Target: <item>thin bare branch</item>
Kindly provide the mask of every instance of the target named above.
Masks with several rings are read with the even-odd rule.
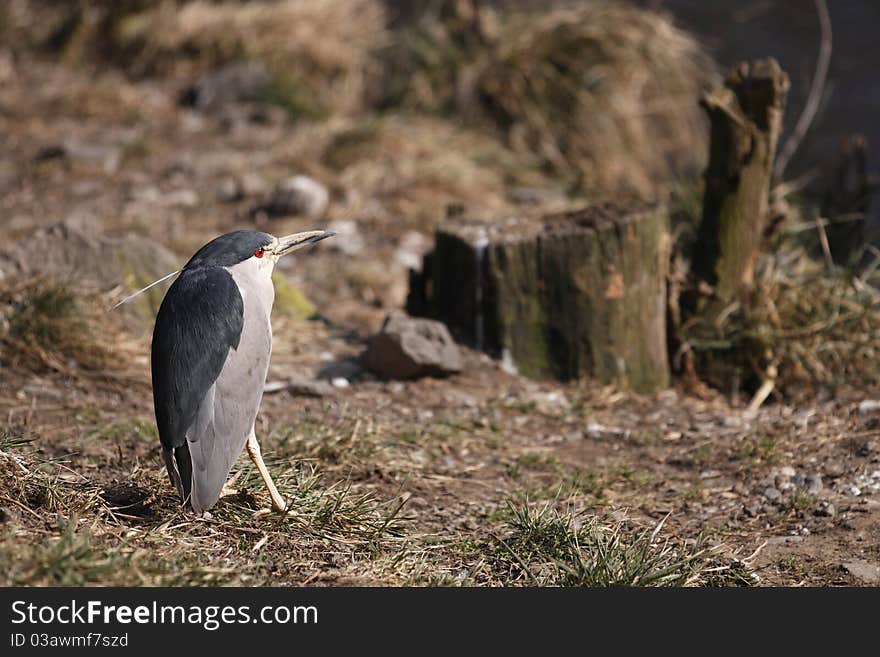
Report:
[[[815,72],[804,108],[793,131],[786,141],[777,158],[774,168],[774,178],[780,181],[787,166],[800,144],[813,121],[817,112],[824,93],[832,51],[832,27],[827,5],[825,0],[814,0],[820,23],[821,37],[819,53]]]

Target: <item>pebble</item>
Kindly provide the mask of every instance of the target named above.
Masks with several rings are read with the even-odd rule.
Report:
[[[880,584],[880,566],[863,560],[853,560],[855,561],[846,562],[840,565],[844,570],[854,577],[868,584]]]
[[[344,377],[335,377],[331,380],[331,384],[335,387],[340,389],[349,387],[350,385],[349,381]]]
[[[776,502],[781,500],[782,494],[777,488],[769,487],[764,490],[763,494],[766,499],[771,502]]]
[[[329,204],[329,191],[324,185],[312,178],[302,175],[296,175],[280,182],[265,203],[259,205],[252,209],[253,215],[264,211],[269,217],[290,216],[303,216],[313,218],[323,215]]]
[[[814,512],[815,515],[823,517],[832,517],[836,515],[836,510],[833,504],[829,502],[822,502],[816,509]]]
[[[816,494],[823,490],[823,484],[821,475],[817,474],[807,475],[804,479],[804,487],[809,493]]]
[[[858,408],[858,412],[863,415],[874,413],[880,411],[880,400],[864,400],[859,403]]]

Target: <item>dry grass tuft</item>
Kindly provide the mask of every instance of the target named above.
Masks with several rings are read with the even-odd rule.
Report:
[[[702,361],[700,368],[712,380],[713,374],[725,378],[735,386],[771,382],[782,392],[806,392],[821,387],[853,386],[870,388],[880,383],[880,369],[876,366],[880,348],[880,281],[873,266],[858,276],[845,269],[831,269],[809,257],[804,249],[790,245],[759,258],[751,306],[747,310],[737,303],[722,311],[714,323],[696,319],[686,329],[686,341]]]
[[[7,367],[44,371],[68,372],[73,367],[95,372],[109,369],[112,359],[109,352],[95,337],[90,327],[86,310],[80,299],[64,285],[45,281],[25,280],[5,284],[0,287],[0,359]]]
[[[486,30],[480,21],[466,21],[460,15],[422,25],[404,38],[400,54],[393,58],[388,102],[432,111],[478,107],[478,114],[498,126],[517,150],[538,154],[548,166],[584,189],[651,196],[674,176],[696,169],[704,156],[706,128],[696,100],[715,77],[715,67],[693,38],[659,14],[633,8],[608,6],[599,3],[573,9],[560,9],[537,14],[511,15],[497,31]]]
[[[201,68],[240,59],[253,59],[265,62],[276,76],[275,94],[294,99],[313,114],[321,110],[344,114],[359,110],[363,105],[369,82],[377,72],[373,52],[382,44],[385,28],[384,4],[376,0],[275,0],[260,2],[211,2],[204,0],[178,0],[170,2],[115,3],[111,4],[82,3],[75,29],[66,38],[64,47],[70,59],[98,49],[97,55],[111,53],[135,74],[164,71],[182,62],[194,62]]]
[[[125,480],[102,484],[79,475],[59,461],[47,460],[31,450],[27,438],[2,433],[0,440],[0,506],[7,532],[0,542],[0,556],[6,565],[0,581],[3,585],[185,585],[266,585],[281,582],[294,569],[307,574],[330,568],[334,558],[369,560],[374,553],[395,548],[404,532],[403,502],[398,498],[382,501],[367,493],[356,493],[347,481],[327,485],[312,467],[292,462],[271,464],[279,489],[288,496],[289,508],[285,514],[261,514],[264,503],[261,480],[250,463],[236,471],[239,493],[223,498],[209,515],[200,518],[180,507],[158,467],[145,470],[136,466]]]
[[[660,537],[666,519],[651,527],[640,527],[625,519],[606,519],[569,508],[561,510],[552,502],[537,506],[527,503],[509,504],[508,534],[504,537],[498,536],[494,564],[503,582],[542,586],[580,586],[599,587],[622,586],[695,586],[711,584],[750,584],[737,562],[720,560],[718,548],[704,548],[701,540],[679,541]]]

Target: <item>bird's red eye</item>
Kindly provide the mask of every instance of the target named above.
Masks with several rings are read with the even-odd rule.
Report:
[[[264,248],[260,248],[255,251],[254,256],[258,258],[262,258],[264,254]]]

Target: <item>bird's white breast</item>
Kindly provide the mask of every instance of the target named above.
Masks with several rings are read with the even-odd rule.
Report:
[[[269,319],[274,301],[275,292],[271,276],[275,264],[268,258],[258,258],[252,257],[227,269],[232,276],[242,296],[246,316],[252,313],[258,313]]]

